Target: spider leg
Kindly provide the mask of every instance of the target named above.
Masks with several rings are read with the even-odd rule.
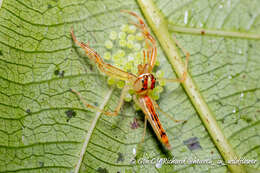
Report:
[[[178,47],[180,48],[185,55],[186,56],[185,63],[185,71],[182,77],[183,81],[187,80],[186,79],[186,77],[188,69],[188,63],[190,56],[190,54],[185,48],[184,49],[173,34],[173,39]]]
[[[92,48],[89,45],[82,42],[79,42],[74,34],[73,29],[71,29],[71,33],[73,41],[85,51],[89,58],[95,62],[100,70],[101,71],[109,76],[119,79],[127,81],[133,81],[137,78],[134,74],[126,72],[122,70],[107,63],[105,63],[98,53]]]
[[[137,18],[139,22],[140,23],[133,23],[135,26],[141,30],[143,35],[146,40],[146,44],[148,45],[147,56],[148,54],[147,58],[149,66],[148,71],[146,72],[151,73],[156,61],[157,53],[156,41],[149,32],[147,27],[142,18],[140,17],[134,12],[126,10],[121,10],[121,12],[124,12],[129,14]],[[151,47],[148,43],[148,39],[151,43]],[[150,52],[150,55],[149,54],[148,52]]]
[[[144,141],[144,139],[146,134],[147,122],[147,116],[145,116],[144,125],[144,130],[141,142],[141,145]]]
[[[161,80],[167,82],[178,82],[182,83],[186,80],[188,68],[188,64],[190,56],[190,53],[183,48],[179,43],[175,36],[173,36],[173,38],[176,44],[182,51],[184,53],[186,57],[184,67],[185,69],[183,74],[181,78],[174,79],[160,78],[158,78],[156,79]]]
[[[141,141],[138,145],[137,148],[137,154],[141,148],[142,150],[142,145],[143,145],[146,133],[147,124],[147,120],[148,120],[147,116],[145,116],[144,123],[144,129]]]
[[[141,150],[142,145],[144,142],[145,137],[146,133],[147,123],[148,118],[146,114],[145,113],[144,125],[144,129],[141,141],[138,145],[137,150],[137,154],[139,150],[140,148]],[[142,106],[137,99],[135,95],[133,97],[134,102],[141,108]]]
[[[120,97],[118,104],[116,108],[113,112],[106,111],[97,107],[97,106],[92,105],[87,103],[79,92],[73,89],[70,89],[70,91],[77,95],[81,101],[87,108],[96,110],[97,111],[101,112],[105,115],[110,116],[117,116],[120,111],[121,107],[122,107],[124,102],[124,98],[128,90],[128,86],[125,86],[122,91]]]
[[[159,106],[156,101],[152,100],[156,108],[163,114],[172,120],[176,123],[182,122],[186,122],[186,120],[176,120],[175,117],[174,119],[172,115],[168,114],[168,113],[163,111]]]

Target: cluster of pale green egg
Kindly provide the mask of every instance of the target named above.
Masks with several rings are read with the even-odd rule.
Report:
[[[138,70],[137,68],[138,64],[143,64],[143,51],[147,47],[143,36],[141,32],[136,32],[137,30],[134,25],[123,24],[120,29],[121,32],[111,31],[109,35],[109,40],[105,41],[105,45],[106,51],[103,56],[105,60],[109,61],[115,66],[125,71],[130,72],[137,75]],[[158,85],[151,91],[150,95],[154,100],[158,100],[165,84],[165,81],[160,81]],[[125,81],[120,80],[110,77],[108,77],[107,83],[110,85],[114,85],[118,88],[123,88],[125,84]],[[129,102],[132,100],[132,96],[134,93],[133,89],[129,91],[125,98],[125,101]],[[155,73],[155,77],[160,78],[164,77],[164,72],[160,70]],[[155,65],[157,66],[161,63],[159,63],[158,58]]]

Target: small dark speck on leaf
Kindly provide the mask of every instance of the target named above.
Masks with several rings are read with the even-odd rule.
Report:
[[[39,163],[40,167],[44,167],[44,162],[39,161]]]
[[[242,117],[244,118],[240,118],[242,119],[248,123],[251,123],[253,120],[252,119],[247,117]]]
[[[106,168],[102,168],[100,166],[97,170],[98,173],[108,173],[108,170]]]
[[[59,70],[55,70],[54,73],[55,75],[59,75]]]
[[[251,44],[249,44],[249,47],[252,48],[254,46]]]
[[[29,114],[32,112],[30,111],[32,110],[28,109],[25,111]]]
[[[212,154],[215,152],[211,151],[211,155]]]
[[[221,101],[217,101],[217,103],[221,106],[223,106],[223,103]]]
[[[201,35],[204,35],[205,33],[205,31],[203,30],[201,30]]]
[[[89,67],[92,72],[93,70],[93,65],[90,65]]]
[[[119,171],[117,171],[117,173],[122,173]]]
[[[131,128],[132,129],[136,129],[140,126],[136,118],[134,118],[133,122],[130,122]]]
[[[54,73],[55,75],[60,77],[64,77],[64,75],[65,71],[63,70],[61,71],[57,69],[57,70],[54,71]]]
[[[123,163],[124,159],[123,154],[119,152],[117,153],[118,155],[117,163],[118,162],[122,161]]]
[[[191,137],[193,138],[188,138],[190,139],[186,140],[183,142],[185,146],[186,145],[189,149],[189,150],[194,151],[192,150],[201,149],[203,148],[201,147],[197,137]]]
[[[66,112],[65,110],[65,114],[67,115],[67,118],[68,116],[67,123],[71,118],[76,116],[76,112],[73,110],[68,110]]]

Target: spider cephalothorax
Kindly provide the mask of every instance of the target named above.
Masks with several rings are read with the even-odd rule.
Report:
[[[140,75],[139,76],[135,82],[134,85],[134,90],[139,94],[145,94],[150,90],[152,90],[155,86],[156,79],[153,74],[149,73],[145,73]]]

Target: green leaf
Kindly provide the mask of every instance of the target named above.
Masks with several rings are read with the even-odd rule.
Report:
[[[193,100],[189,98],[189,86],[172,83],[167,84],[158,102],[161,108],[178,119],[185,119],[186,123],[175,123],[161,113],[159,117],[162,124],[166,131],[173,149],[168,153],[164,151],[149,124],[143,144],[139,163],[133,164],[134,155],[133,151],[141,141],[144,125],[142,112],[136,112],[132,103],[126,103],[123,107],[120,115],[116,117],[108,117],[86,108],[76,96],[68,90],[72,88],[80,92],[88,103],[110,110],[115,109],[121,90],[111,88],[107,83],[107,77],[101,74],[80,48],[77,48],[71,39],[70,31],[73,26],[76,35],[79,40],[90,44],[102,56],[106,50],[104,43],[109,37],[110,31],[119,31],[121,26],[133,19],[119,12],[122,8],[141,13],[142,5],[133,1],[65,1],[57,0],[35,1],[10,0],[3,2],[0,13],[0,172],[74,172],[77,166],[81,172],[228,172],[228,166],[213,164],[172,164],[140,163],[158,158],[198,160],[204,161],[211,160],[215,163],[225,160],[225,156],[220,151],[214,143],[215,138],[200,119],[203,115],[195,105]],[[258,161],[254,164],[246,165],[246,172],[259,172],[260,150],[259,136],[260,130],[260,92],[259,51],[260,47],[259,36],[260,31],[258,14],[260,5],[258,1],[239,1],[235,0],[221,1],[214,0],[210,1],[201,0],[195,1],[158,1],[154,2],[157,10],[160,10],[169,24],[170,33],[176,36],[178,41],[191,55],[189,66],[189,74],[196,85],[206,104],[217,121],[218,126],[225,136],[231,148],[239,158]],[[175,72],[171,65],[171,58],[159,38],[150,21],[155,18],[149,18],[150,8],[144,12],[144,20],[150,24],[158,41],[158,58],[160,62],[159,69],[163,70],[167,78],[175,78]],[[137,119],[137,128],[132,127]]]

